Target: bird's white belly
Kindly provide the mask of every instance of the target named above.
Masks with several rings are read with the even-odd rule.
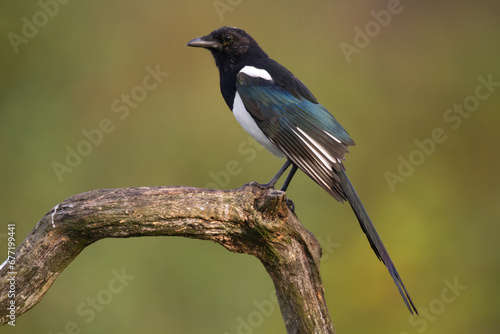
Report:
[[[240,96],[238,92],[236,92],[235,97],[233,104],[233,113],[236,119],[246,132],[252,136],[255,140],[263,146],[274,155],[282,159],[284,156],[283,152],[270,141],[264,134],[257,125],[255,121],[246,109]]]

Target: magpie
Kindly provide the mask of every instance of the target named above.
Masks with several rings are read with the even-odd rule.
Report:
[[[375,254],[386,266],[411,314],[419,314],[404,285],[385,247],[346,173],[343,162],[349,146],[354,145],[354,141],[336,119],[317,100],[307,87],[287,69],[268,56],[251,36],[244,30],[228,26],[224,26],[203,37],[196,38],[188,42],[187,46],[207,48],[212,54],[220,74],[220,90],[226,103],[243,129],[275,156],[287,159],[284,165],[265,187],[273,187],[288,168],[292,167],[281,189],[285,192],[297,169],[300,169],[338,201],[348,200]]]

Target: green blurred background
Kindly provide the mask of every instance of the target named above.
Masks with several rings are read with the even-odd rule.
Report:
[[[241,168],[221,186],[233,189],[253,180],[266,183],[283,163],[266,152],[254,149],[243,154],[238,146],[252,147],[247,135],[238,125],[219,94],[218,73],[208,51],[186,47],[186,42],[226,24],[246,29],[270,55],[294,72],[345,127],[357,143],[345,161],[349,173],[422,316],[412,320],[385,268],[375,257],[349,206],[337,203],[305,176],[299,173],[288,191],[301,221],[324,245],[322,276],[330,313],[338,333],[492,333],[498,331],[499,235],[499,86],[478,88],[483,100],[474,99],[480,76],[500,83],[500,4],[496,1],[458,1],[437,3],[430,1],[329,1],[73,1],[53,7],[53,1],[3,1],[0,13],[0,154],[1,206],[0,253],[6,256],[7,223],[15,223],[18,244],[54,205],[75,194],[99,188],[169,185],[214,186],[213,175],[222,175],[231,160]],[[137,238],[100,241],[84,250],[57,279],[40,304],[17,319],[16,327],[3,326],[0,332],[45,333],[285,333],[285,328],[277,305],[271,304],[272,282],[259,262],[250,256],[230,253],[213,243],[177,238]],[[57,178],[52,163],[65,163],[68,147],[75,149],[85,138],[81,131],[94,129],[107,117],[114,127],[74,168]],[[113,112],[111,105],[124,94],[138,94],[148,67],[169,73],[155,88],[143,95],[128,115]],[[437,127],[447,136],[428,156],[420,152],[414,140],[425,141]],[[386,179],[386,172],[397,174],[401,157],[419,164],[391,187]],[[466,101],[473,112],[446,122],[447,110]],[[115,273],[124,271],[130,278],[118,293],[109,293]],[[389,7],[398,12],[380,26],[373,16]],[[356,29],[371,29],[369,40],[355,39]],[[347,58],[339,45],[354,45],[362,46]],[[37,31],[30,30],[26,22],[39,24]]]

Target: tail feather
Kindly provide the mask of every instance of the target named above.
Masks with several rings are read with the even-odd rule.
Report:
[[[401,278],[394,265],[386,249],[373,224],[355,190],[345,172],[342,170],[338,172],[341,183],[341,187],[354,212],[356,215],[363,231],[366,235],[372,248],[379,259],[385,264],[405,303],[409,310],[413,314],[418,314],[417,310],[404,285]]]

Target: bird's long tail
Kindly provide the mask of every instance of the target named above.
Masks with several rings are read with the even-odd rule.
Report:
[[[401,278],[396,269],[386,249],[373,224],[355,190],[345,172],[342,170],[337,173],[341,181],[341,186],[343,191],[359,221],[361,227],[368,239],[372,248],[379,259],[384,263],[393,279],[407,307],[412,314],[418,314],[417,310],[404,285]]]

